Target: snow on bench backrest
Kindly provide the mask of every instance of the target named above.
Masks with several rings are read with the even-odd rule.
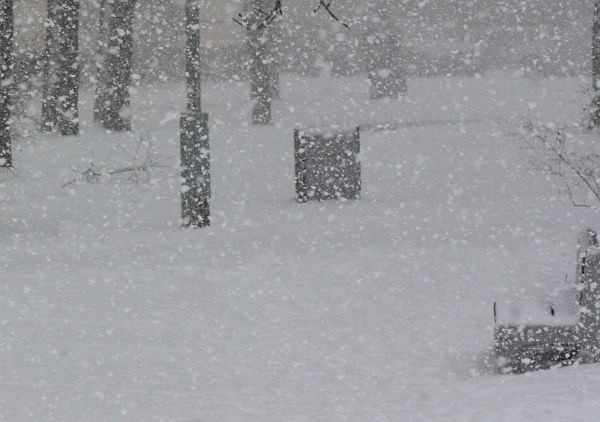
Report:
[[[585,265],[586,257],[590,248],[593,247],[598,247],[598,243],[597,234],[595,230],[591,228],[587,228],[580,232],[578,236],[577,243],[577,253],[576,260],[577,258],[576,271],[576,283],[582,283],[582,277]]]

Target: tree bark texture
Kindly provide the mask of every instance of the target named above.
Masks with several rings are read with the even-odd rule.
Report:
[[[200,9],[199,0],[186,0],[186,71],[187,111],[181,116],[180,123],[181,188],[182,220],[182,226],[188,228],[198,228],[210,226],[210,200],[211,194],[210,171],[210,156],[208,114],[202,113],[201,94],[201,65],[200,42]]]
[[[0,167],[12,167],[11,136],[10,126],[11,110],[11,88],[13,84],[12,80],[13,60],[14,17],[13,12],[13,0],[0,0]]]
[[[591,118],[593,126],[597,127],[600,126],[600,0],[595,0],[594,7],[594,12],[592,32],[592,80],[593,82],[592,93]]]
[[[201,65],[200,42],[200,6],[198,0],[189,0],[186,4],[186,79],[187,101],[187,111],[194,113],[199,113],[202,111],[201,106]]]
[[[79,0],[48,0],[48,12],[46,34],[46,46],[44,70],[44,77],[45,81],[42,102],[42,131],[53,131],[57,130],[63,135],[77,135],[79,131],[79,122],[78,103],[80,70],[79,57]]]
[[[209,135],[208,122],[208,113],[187,112],[182,115],[180,122],[181,186],[182,216],[182,226],[188,228],[198,228],[210,226],[210,205],[211,191]]]
[[[280,94],[279,72],[281,36],[277,18],[267,26],[262,28],[257,28],[265,18],[265,12],[269,13],[275,6],[276,0],[245,0],[245,14],[248,19],[247,45],[250,61],[248,68],[250,81],[250,97],[257,100],[252,115],[254,124],[267,125],[271,123],[271,106],[273,98],[279,98]]]
[[[130,103],[129,89],[131,82],[131,73],[133,53],[133,25],[136,0],[102,0],[101,4],[100,21],[97,50],[98,55],[94,112],[94,120],[105,129],[116,131],[127,131],[131,129],[131,121],[128,111]]]

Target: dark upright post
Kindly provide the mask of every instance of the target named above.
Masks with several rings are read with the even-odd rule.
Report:
[[[186,5],[186,74],[187,96],[187,110],[182,116],[180,122],[180,128],[182,192],[182,223],[183,227],[198,228],[210,225],[209,203],[210,199],[210,159],[208,121],[208,114],[201,112],[201,76],[199,0],[187,0]]]
[[[13,0],[0,0],[0,167],[8,168],[12,167],[11,137],[10,128],[11,87],[12,71],[13,65],[12,61],[13,49],[14,22],[13,9]]]

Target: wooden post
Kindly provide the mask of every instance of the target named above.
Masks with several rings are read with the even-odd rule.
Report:
[[[180,122],[181,172],[182,184],[181,188],[182,202],[182,227],[197,228],[210,226],[210,198],[211,194],[210,181],[210,158],[208,120],[208,114],[202,113],[201,102],[201,72],[199,0],[187,0],[186,5],[186,76],[187,98],[187,110],[182,116]]]
[[[13,57],[14,18],[13,11],[13,0],[0,0],[0,167],[8,168],[12,167],[11,137],[10,129],[11,107],[11,97]]]

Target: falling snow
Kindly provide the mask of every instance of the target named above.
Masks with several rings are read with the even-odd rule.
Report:
[[[494,350],[494,301],[506,317],[521,324],[548,322],[547,303],[555,304],[562,320],[576,320],[575,255],[577,232],[586,227],[600,228],[598,194],[574,175],[563,174],[527,133],[564,138],[565,156],[589,170],[596,162],[592,62],[592,1],[453,0],[444,2],[405,0],[302,2],[262,0],[228,0],[198,3],[199,22],[186,25],[201,60],[186,45],[185,1],[97,1],[49,0],[50,4],[78,4],[79,59],[61,74],[62,59],[48,65],[46,50],[46,2],[14,1],[14,47],[8,50],[6,16],[12,1],[0,0],[0,63],[0,121],[0,420],[11,421],[405,421],[595,421],[600,407],[600,366],[578,364],[519,375],[499,375]],[[328,138],[360,131],[360,152],[343,149],[335,159],[314,158],[328,176],[312,189],[332,185],[334,199],[297,201],[295,130]],[[360,196],[342,198],[335,184],[336,166],[359,168]],[[182,208],[209,197],[210,225],[188,229]],[[79,75],[76,105],[47,87]],[[196,143],[199,135],[204,142],[193,166],[184,160],[186,139]],[[201,111],[208,114],[207,132],[185,132],[185,119],[202,123]],[[57,122],[43,127],[48,99],[56,99]],[[56,35],[64,52],[74,25]],[[61,133],[61,125],[78,126],[78,133]],[[522,308],[540,313],[532,321]]]

